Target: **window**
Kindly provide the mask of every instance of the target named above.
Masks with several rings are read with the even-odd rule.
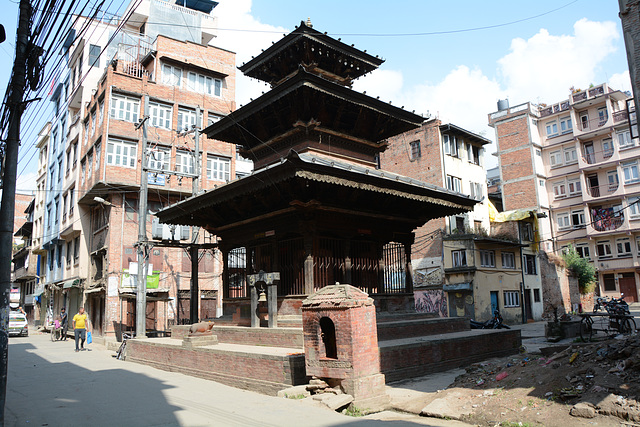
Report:
[[[92,179],[93,165],[93,153],[92,151],[88,153],[87,158],[87,179]]]
[[[617,138],[618,144],[620,148],[625,148],[633,145],[633,142],[629,131],[623,131],[617,133]]]
[[[616,291],[615,275],[613,274],[603,274],[603,278],[604,290],[607,291]]]
[[[170,164],[170,149],[166,148],[156,147],[149,150],[148,167],[151,170],[169,170]]]
[[[172,112],[172,106],[155,102],[149,102],[149,113],[151,126],[171,130]]]
[[[564,158],[565,164],[573,164],[578,162],[577,152],[575,147],[564,148]]]
[[[617,255],[619,257],[630,257],[631,255],[631,243],[629,238],[618,238],[620,239],[616,239],[616,243]]]
[[[619,180],[618,176],[617,171],[614,170],[607,173],[608,191],[612,192],[616,191],[619,185]]]
[[[547,137],[552,137],[558,135],[558,125],[556,121],[551,121],[553,122],[548,122],[546,125],[546,133]]]
[[[410,143],[411,159],[414,160],[420,157],[421,157],[420,141],[414,141]]]
[[[460,232],[464,232],[465,230],[465,217],[456,216],[455,219],[455,223],[456,229],[460,231]]]
[[[127,167],[132,168],[136,168],[137,156],[137,144],[119,140],[109,139],[107,146],[107,164],[110,165]]]
[[[54,267],[55,249],[55,247],[54,246],[51,250],[51,256],[49,264],[49,270],[52,271],[53,271]]]
[[[111,100],[111,108],[110,117],[115,119],[127,121],[135,123],[138,122],[138,116],[140,108],[140,99],[114,94]]]
[[[76,237],[74,240],[74,262],[76,265],[79,261],[80,241],[80,237]]]
[[[224,181],[228,181],[230,178],[230,159],[211,155],[207,155],[207,178],[213,180]]]
[[[83,184],[85,183],[86,175],[86,162],[83,160],[81,163],[81,184]]]
[[[571,224],[570,223],[570,217],[568,213],[558,213],[557,216],[558,229],[561,229],[559,230],[570,228]]]
[[[534,289],[533,290],[534,302],[539,303],[541,302],[541,296],[540,289],[536,288]]]
[[[543,179],[539,179],[539,185],[540,187],[544,187],[545,184]]]
[[[637,182],[639,179],[637,162],[633,161],[635,162],[623,163],[622,165],[625,183],[625,184]]]
[[[101,101],[99,105],[99,116],[98,127],[101,127],[103,122],[104,110],[104,101]]]
[[[467,266],[466,254],[466,250],[454,250],[456,251],[452,251],[453,266],[458,267]]]
[[[471,157],[469,161],[474,164],[476,165],[480,165],[480,158],[481,150],[483,150],[479,147],[471,145]]]
[[[217,122],[222,119],[223,116],[213,113],[209,112],[207,116],[207,126],[209,126]]]
[[[535,255],[525,254],[524,255],[524,270],[525,274],[531,275],[535,275],[536,273],[536,259]]]
[[[182,69],[167,64],[163,64],[162,69],[162,84],[180,87],[181,85],[182,73]]]
[[[613,140],[611,139],[606,139],[602,141],[603,147],[603,155],[604,159],[608,159],[609,158],[613,155],[614,151]]]
[[[540,149],[536,149],[535,152],[536,156],[541,157],[542,155],[542,151]]]
[[[577,253],[583,258],[588,259],[590,259],[590,250],[588,245],[586,244],[577,244],[575,248]]]
[[[194,153],[186,151],[178,150],[176,153],[176,171],[187,174],[195,174],[194,167]]]
[[[521,228],[522,240],[529,241],[533,241],[534,239],[533,227],[531,223],[527,222],[523,222],[522,224],[521,222]]]
[[[70,241],[69,240],[66,244],[66,263],[67,267],[70,267],[71,266],[72,254],[72,242]]]
[[[598,109],[598,112],[599,126],[602,126],[607,122],[608,118],[608,112],[606,107],[603,107]]]
[[[583,228],[585,225],[585,216],[584,211],[578,210],[580,211],[572,211],[571,216],[571,225],[575,228]]]
[[[221,96],[222,80],[199,74],[192,72],[188,72],[187,79],[186,88],[191,91],[219,97]]]
[[[460,193],[461,191],[461,182],[460,178],[454,177],[449,175],[448,174],[446,178],[447,180],[447,189]]]
[[[581,191],[581,183],[579,178],[577,179],[571,179],[567,181],[567,184],[569,196],[573,196],[580,195]]]
[[[560,150],[549,153],[551,154],[550,155],[550,163],[552,167],[562,165],[562,155]]]
[[[568,116],[560,118],[560,130],[562,134],[568,133],[572,131],[572,124],[571,117]]]
[[[515,254],[512,252],[502,252],[501,256],[502,260],[502,267],[506,269],[515,269]]]
[[[101,155],[101,144],[99,143],[95,145],[95,170],[98,171],[100,167]]]
[[[445,154],[446,154],[450,155],[454,157],[458,157],[459,153],[458,146],[458,142],[455,136],[451,135],[443,135],[444,147]]]
[[[101,46],[97,45],[90,44],[89,49],[89,64],[88,62],[89,67],[99,67],[100,65],[99,58],[100,60]]]
[[[611,246],[609,241],[601,241],[596,243],[596,249],[598,257],[599,258],[609,258],[613,255],[612,254]]]
[[[186,131],[190,130],[197,125],[196,120],[196,111],[191,109],[183,108],[179,108],[178,115],[178,125],[177,129],[179,132]]]
[[[484,267],[495,267],[495,252],[490,250],[481,250],[480,252],[481,266]]]
[[[640,199],[639,197],[635,197],[633,198],[629,198],[628,201],[630,216],[630,217],[634,218],[640,217]]]
[[[519,307],[520,305],[520,295],[518,291],[504,291],[504,307]]]
[[[553,191],[555,198],[562,198],[566,197],[566,186],[564,182],[560,182],[560,183],[553,184]]]

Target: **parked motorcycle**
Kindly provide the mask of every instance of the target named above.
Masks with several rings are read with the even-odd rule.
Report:
[[[511,328],[503,323],[503,319],[499,311],[495,310],[492,318],[484,322],[480,322],[470,319],[471,329],[509,329]]]

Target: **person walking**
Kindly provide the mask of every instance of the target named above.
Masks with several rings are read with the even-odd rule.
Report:
[[[67,338],[68,324],[68,315],[67,315],[65,307],[62,307],[61,310],[60,316],[60,320],[62,328],[62,333],[61,340],[66,342]]]
[[[80,307],[78,313],[74,315],[73,320],[74,335],[75,339],[76,352],[85,350],[84,345],[86,338],[86,333],[89,322],[87,315],[85,312],[83,307]],[[80,349],[78,345],[80,341]]]

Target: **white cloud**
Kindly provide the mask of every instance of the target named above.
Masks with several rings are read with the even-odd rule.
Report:
[[[31,172],[22,174],[17,177],[16,186],[17,191],[21,193],[34,193],[36,189],[36,185],[37,175],[35,172]]]
[[[609,79],[608,83],[609,87],[617,90],[626,91],[632,92],[632,89],[629,72],[628,70],[621,73],[616,73],[612,75]]]
[[[569,95],[569,87],[584,88],[591,84],[603,83],[594,81],[597,70],[607,56],[616,51],[615,41],[619,38],[615,22],[597,22],[581,19],[574,24],[574,34],[556,36],[543,29],[527,40],[517,38],[512,40],[510,52],[498,61],[501,77],[510,99],[517,103],[530,100],[551,103],[562,99]]]
[[[212,40],[210,44],[236,52],[236,65],[241,65],[260,53],[262,49],[268,48],[274,42],[282,38],[282,34],[287,34],[291,30],[281,27],[262,23],[251,15],[251,0],[222,1],[215,9],[218,19],[218,36]],[[268,90],[268,85],[254,79],[250,79],[237,70],[236,75],[236,102],[238,106],[248,103],[250,98],[256,98],[263,92]]]

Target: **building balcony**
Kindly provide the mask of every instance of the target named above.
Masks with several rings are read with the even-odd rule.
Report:
[[[614,183],[590,186],[587,186],[586,196],[582,200],[589,201],[595,199],[599,199],[609,197],[614,197],[619,196],[623,193],[622,186],[617,182]]]
[[[614,123],[614,119],[607,114],[607,115],[590,119],[576,123],[574,130],[574,136],[584,139],[585,137],[591,138],[606,134],[611,132],[611,127]]]
[[[613,207],[608,207],[604,208],[589,208],[591,221],[587,226],[587,234],[594,233],[594,234],[599,233],[617,231],[623,231],[627,229],[628,225],[622,212],[616,212]]]
[[[20,259],[14,261],[14,268],[13,275],[15,281],[22,281],[34,279],[37,275],[37,255],[30,252]]]
[[[607,88],[605,89],[605,84],[601,84],[601,85],[590,88],[587,90],[579,91],[572,94],[570,99],[573,104],[582,103],[586,101],[594,100],[595,98],[602,97],[605,93],[605,91],[611,91]]]
[[[570,104],[568,100],[562,102],[560,102],[550,106],[546,107],[540,109],[540,117],[543,118],[559,112],[566,111],[570,110]]]

